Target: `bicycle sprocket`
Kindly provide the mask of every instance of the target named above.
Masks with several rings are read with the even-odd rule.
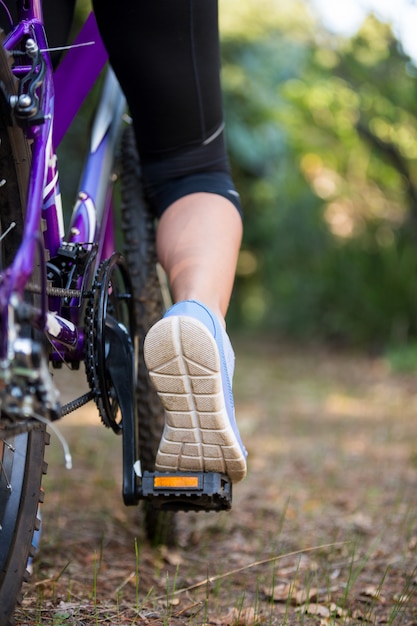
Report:
[[[110,375],[107,361],[112,337],[111,327],[115,323],[122,326],[133,340],[135,333],[132,292],[130,279],[125,260],[119,253],[114,253],[110,258],[102,262],[98,269],[92,288],[90,297],[86,308],[84,329],[85,335],[85,363],[87,379],[95,400],[102,421],[105,426],[110,428],[119,435],[122,429],[120,407]]]

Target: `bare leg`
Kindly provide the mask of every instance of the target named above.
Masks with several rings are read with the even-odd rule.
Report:
[[[233,204],[221,196],[209,193],[197,193],[183,197],[168,208],[162,216],[157,230],[157,247],[159,261],[167,273],[175,302],[186,300],[199,300],[210,308],[219,318],[223,324],[229,303],[234,280],[237,259],[242,237],[242,219]]]
[[[176,304],[148,332],[144,346],[144,354],[149,373],[165,409],[165,426],[154,466],[160,471],[200,471],[226,473],[233,482],[241,480],[246,474],[246,451],[240,437],[235,418],[232,388],[234,357],[232,346],[224,328],[224,318],[229,304],[242,234],[242,222],[239,213],[230,201],[216,194],[196,193],[183,197],[168,208],[160,220],[157,237],[159,259],[167,273]]]

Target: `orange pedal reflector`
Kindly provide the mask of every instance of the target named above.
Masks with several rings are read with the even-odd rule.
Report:
[[[225,474],[213,472],[150,472],[145,470],[141,479],[139,489],[139,498],[147,500],[154,510],[187,511],[211,511],[230,510],[232,502],[232,484]]]
[[[163,488],[180,489],[196,489],[200,488],[199,477],[197,476],[183,476],[174,475],[170,476],[154,476],[154,488],[159,489]]]

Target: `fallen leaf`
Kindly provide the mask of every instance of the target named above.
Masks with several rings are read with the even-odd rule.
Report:
[[[184,560],[178,551],[170,548],[166,546],[161,546],[160,551],[161,555],[165,562],[169,564],[174,566],[178,566],[183,564]]]
[[[275,602],[287,602],[289,598],[293,605],[304,605],[310,600],[316,600],[318,591],[316,588],[294,590],[294,585],[287,583],[279,583],[272,590],[268,588],[263,588],[263,592],[267,598],[271,599]]]
[[[373,529],[373,522],[371,516],[367,515],[362,512],[355,513],[350,519],[351,523],[356,531],[362,534],[366,535],[372,533]]]
[[[339,606],[332,602],[329,607],[321,604],[312,602],[305,604],[296,610],[301,613],[312,615],[316,615],[326,619],[331,617],[341,617],[345,618],[348,617],[348,611]]]
[[[271,589],[266,587],[262,589],[263,592],[268,599],[272,599],[275,602],[287,602],[288,598],[291,591],[292,585],[288,583],[282,583],[275,585],[273,589]]]
[[[348,617],[349,613],[347,610],[333,603],[330,604],[330,609],[331,615],[338,617]]]
[[[292,594],[291,599],[292,604],[298,605],[302,605],[306,604],[310,600],[317,600],[318,589],[314,588],[310,588],[306,589],[302,589]]]
[[[408,602],[409,602],[411,596],[408,594],[407,594],[398,593],[393,596],[393,600],[398,604],[404,604]]]
[[[381,594],[381,587],[377,586],[370,585],[360,592],[361,596],[368,598],[374,599],[383,604],[385,603],[385,599]]]
[[[341,573],[341,569],[339,568],[337,569],[336,569],[331,573],[330,578],[331,580],[335,580],[335,579],[339,578],[339,577]]]
[[[331,613],[329,608],[323,605],[315,603],[311,603],[304,605],[297,609],[298,612],[307,614],[312,615],[316,615],[320,617],[326,618],[330,617]]]
[[[256,614],[255,609],[251,607],[244,609],[239,609],[234,607],[226,617],[222,621],[217,623],[227,626],[254,626],[260,623],[260,621]]]

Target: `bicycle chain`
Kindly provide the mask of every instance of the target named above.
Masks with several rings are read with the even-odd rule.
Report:
[[[96,403],[102,423],[107,427],[111,426],[103,409],[102,403],[100,401],[101,394],[97,369],[96,356],[95,352],[96,324],[97,317],[100,313],[98,310],[98,299],[96,298],[97,288],[102,286],[95,279],[92,286],[89,298],[87,303],[84,320],[84,335],[85,357],[85,368],[87,379],[91,392],[93,398]],[[101,270],[103,264],[100,264],[99,271]]]
[[[48,285],[46,288],[46,294],[47,296],[67,298],[77,298],[88,297],[90,294],[90,292],[84,292],[81,290],[75,289],[71,289],[55,287]],[[26,283],[25,290],[31,293],[38,294],[43,293],[43,288],[39,285],[32,283]]]
[[[90,391],[79,397],[67,403],[61,407],[61,418],[80,408],[89,402],[94,399],[94,394],[90,389]]]

